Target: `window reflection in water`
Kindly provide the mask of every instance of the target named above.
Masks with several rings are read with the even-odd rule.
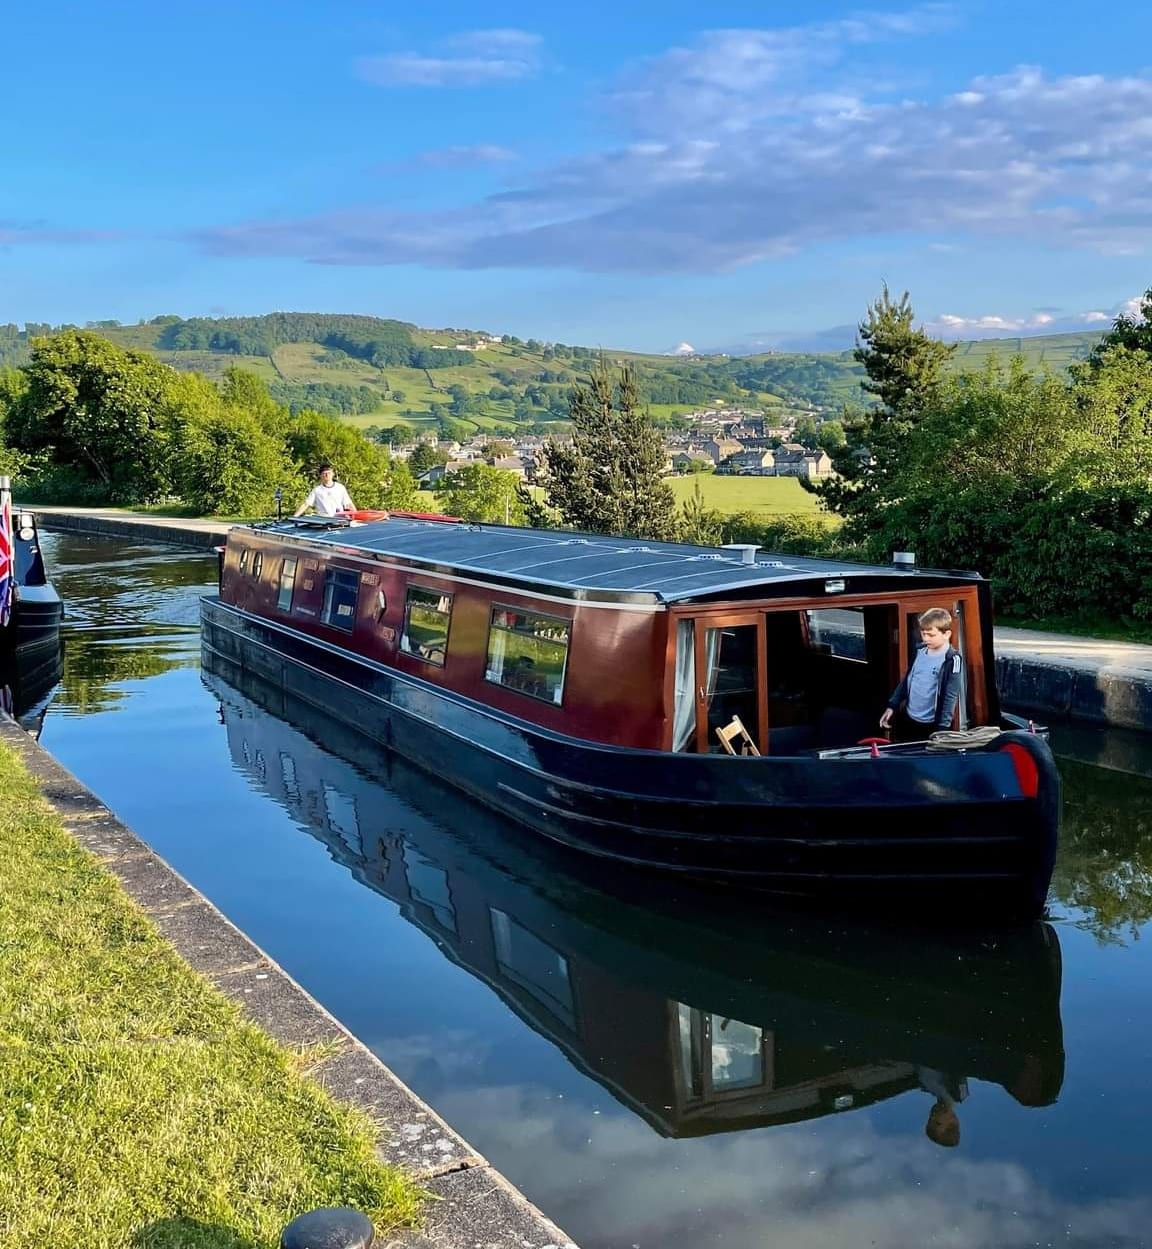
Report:
[[[440,927],[454,934],[458,932],[455,908],[446,872],[412,846],[406,843],[403,851],[405,872],[411,897],[427,906]]]
[[[677,1009],[681,1071],[685,1088],[693,1097],[707,1098],[710,1093],[720,1094],[758,1087],[770,1082],[765,1059],[765,1037],[762,1028],[740,1021],[701,1011],[678,1002]]]
[[[523,988],[569,1028],[575,1025],[575,1004],[567,959],[556,950],[502,911],[490,907],[493,938],[498,963],[505,976]]]

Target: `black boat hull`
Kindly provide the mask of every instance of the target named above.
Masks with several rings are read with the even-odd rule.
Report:
[[[1019,748],[871,759],[741,758],[623,749],[560,736],[212,599],[202,600],[203,642],[211,651],[321,709],[541,834],[585,852],[698,877],[750,883],[773,891],[873,905],[880,899],[916,909],[968,908],[972,919],[1035,917],[1042,909],[1054,860],[1059,811],[1059,780],[1048,747],[1032,734],[1005,733],[999,743]],[[1032,797],[1022,790],[1018,767],[1023,755],[1036,782]]]

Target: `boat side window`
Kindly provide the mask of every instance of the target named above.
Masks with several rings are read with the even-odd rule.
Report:
[[[344,569],[327,569],[325,576],[324,598],[321,619],[323,623],[349,632],[353,631],[360,579],[360,573]]]
[[[257,579],[261,576],[263,560],[263,553],[258,551],[254,555],[252,563],[252,576]]]
[[[563,618],[541,615],[510,607],[494,606],[491,614],[485,677],[490,682],[556,705],[562,703],[571,622]]]
[[[294,586],[298,563],[297,557],[285,557],[281,564],[277,606],[280,610],[287,611],[291,610]]]
[[[249,554],[249,549],[245,547],[240,550],[238,569],[241,574],[246,574]]]
[[[418,586],[408,586],[406,596],[404,624],[400,647],[403,652],[438,666],[444,666],[450,625],[453,595]]]

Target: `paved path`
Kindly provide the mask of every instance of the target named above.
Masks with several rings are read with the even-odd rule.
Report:
[[[1065,718],[1079,722],[1152,731],[1152,645],[1111,641],[1009,628],[995,629],[997,679],[1003,702],[1010,708],[1044,717]],[[170,542],[207,549],[224,541],[231,522],[157,516],[108,508],[35,507],[44,528],[123,535],[153,541]]]

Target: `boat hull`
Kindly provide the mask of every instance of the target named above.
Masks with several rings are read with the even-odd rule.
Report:
[[[63,615],[63,604],[59,594],[51,584],[19,586],[17,599],[13,606],[10,628],[10,641],[18,655],[25,652],[58,647]]]
[[[1033,735],[1010,733],[999,739],[1018,751],[989,750],[868,759],[744,758],[626,749],[573,739],[537,727],[212,598],[203,600],[203,642],[210,651],[332,715],[553,841],[616,860],[704,878],[744,882],[778,892],[873,905],[882,898],[911,909],[950,907],[949,921],[958,920],[957,902],[976,922],[992,916],[1030,918],[1041,912],[1054,859],[1059,809],[1059,780],[1047,745]],[[1035,794],[1021,790],[1019,757],[1029,759]]]

